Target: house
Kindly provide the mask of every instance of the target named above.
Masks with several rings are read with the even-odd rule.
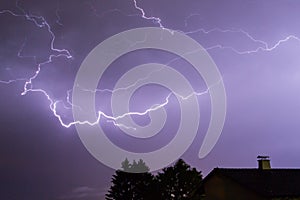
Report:
[[[204,192],[204,199],[209,200],[300,200],[300,169],[271,169],[269,157],[262,156],[258,156],[258,168],[248,169],[220,168],[216,168],[204,178],[201,190]]]

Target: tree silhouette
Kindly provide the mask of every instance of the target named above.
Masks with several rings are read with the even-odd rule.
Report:
[[[144,200],[145,193],[153,182],[153,175],[147,171],[149,170],[144,161],[140,160],[137,162],[134,160],[132,164],[130,164],[127,158],[126,160],[122,162],[122,170],[117,170],[115,174],[112,179],[112,185],[106,195],[106,200]],[[143,173],[137,173],[139,172],[145,172]]]
[[[183,200],[192,199],[196,195],[196,191],[198,188],[202,180],[201,172],[198,171],[187,164],[181,159],[176,162],[175,165],[163,169],[155,178],[155,183],[160,195],[161,195],[161,199],[168,200]]]
[[[149,169],[146,165],[144,161],[140,160],[138,162],[134,161],[131,165],[127,159],[122,163],[122,169],[125,171],[118,170],[112,179],[112,185],[106,196],[106,200],[187,200],[200,199],[200,196],[198,196],[197,191],[202,180],[201,172],[198,171],[187,164],[181,159],[176,162],[174,166],[167,167],[165,168],[155,176],[154,176],[148,172],[144,173],[126,173],[129,172],[139,172],[149,171]]]

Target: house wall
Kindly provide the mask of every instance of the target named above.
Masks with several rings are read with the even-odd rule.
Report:
[[[253,192],[246,189],[234,182],[227,178],[220,175],[215,175],[211,177],[205,182],[204,187],[206,198],[204,199],[211,200],[266,200]]]

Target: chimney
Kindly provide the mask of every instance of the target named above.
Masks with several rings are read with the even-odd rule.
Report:
[[[269,156],[257,156],[258,162],[258,169],[262,170],[266,170],[271,169],[270,161]]]

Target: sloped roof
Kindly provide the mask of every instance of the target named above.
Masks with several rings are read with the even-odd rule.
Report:
[[[204,179],[204,183],[212,176],[215,174],[219,174],[228,178],[246,188],[266,197],[300,197],[300,169],[269,169],[265,170],[259,169],[245,169],[223,168],[216,168]]]

